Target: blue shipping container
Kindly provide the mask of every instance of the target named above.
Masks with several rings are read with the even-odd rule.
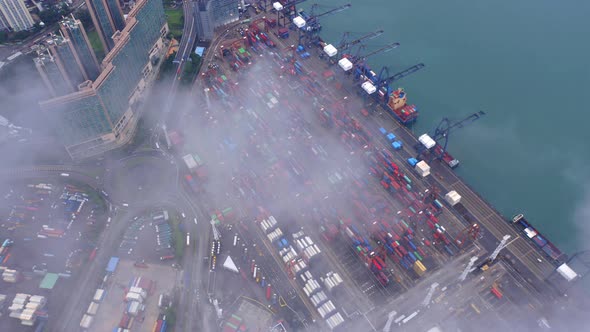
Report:
[[[414,243],[410,240],[411,241],[408,241],[409,246],[413,249],[412,250],[416,251],[417,249],[417,248]]]
[[[454,255],[454,252],[447,246],[449,245],[445,245],[445,247],[444,247],[448,254],[452,256]]]
[[[412,252],[408,252],[408,255],[412,261],[412,263],[413,263],[417,260],[415,256]]]

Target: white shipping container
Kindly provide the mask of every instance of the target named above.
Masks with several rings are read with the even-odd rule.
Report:
[[[418,315],[419,311],[417,311],[413,313],[404,319],[402,320],[402,324],[404,324],[411,320],[413,318]]]
[[[94,316],[97,313],[99,306],[100,305],[94,302],[91,302],[87,310],[87,314],[90,315]]]
[[[330,329],[334,329],[338,326],[342,324],[344,321],[342,315],[338,312],[333,315],[329,317],[326,321]]]
[[[457,192],[453,190],[454,191],[450,191],[445,195],[445,199],[449,205],[453,206],[457,204],[461,201],[461,197]]]
[[[82,319],[80,323],[80,327],[87,329],[90,327],[93,321],[93,317],[89,315],[85,314]]]
[[[97,289],[93,298],[93,299],[95,302],[99,302],[103,300],[102,299],[104,294],[104,289]]]

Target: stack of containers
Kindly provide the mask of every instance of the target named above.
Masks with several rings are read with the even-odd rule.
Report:
[[[92,324],[94,318],[91,316],[87,314],[84,314],[80,322],[80,327],[84,329],[89,329]]]
[[[329,315],[337,309],[335,307],[331,300],[329,300],[318,308],[318,312],[320,315],[322,319],[324,319],[329,316]]]
[[[327,319],[326,318],[326,322],[331,330],[333,330],[344,322],[344,320],[340,313],[338,312],[337,312],[331,316]]]
[[[264,233],[267,234],[275,228],[276,228],[277,222],[273,215],[268,218],[270,219],[263,219],[260,223],[260,225]]]
[[[309,236],[305,236],[302,230],[298,232],[293,234],[293,238],[299,251],[301,251],[303,258],[309,262],[310,260],[321,252],[317,245],[313,242]]]
[[[3,270],[2,275],[2,280],[6,282],[12,283],[16,283],[19,280],[20,274],[17,270],[10,269],[3,267],[2,266]]]
[[[100,303],[104,297],[105,293],[105,291],[106,290],[98,288],[100,289],[97,289],[94,295],[93,300],[95,302]]]
[[[300,259],[298,259],[294,265],[293,268],[293,272],[297,275],[306,271],[308,266],[307,265],[304,260]]]
[[[289,248],[284,248],[280,253],[285,264],[286,263],[287,263],[294,259],[296,259],[298,256],[296,252],[292,246],[287,247]]]
[[[329,272],[328,272],[325,278],[320,278],[323,282],[328,291],[332,291],[336,286],[340,285],[343,281],[339,274],[331,271]]]
[[[46,297],[37,295],[32,296],[28,294],[18,293],[15,297],[11,306],[8,308],[10,312],[9,317],[16,318],[21,320],[21,324],[29,326],[33,326],[35,324],[37,317],[36,312],[44,307],[46,301]]]
[[[127,306],[127,313],[132,316],[137,316],[138,312],[139,313],[142,306],[139,301],[130,301]]]
[[[306,294],[307,297],[309,297],[317,291],[322,289],[319,283],[314,279],[309,279],[305,285],[305,286],[303,289]]]
[[[99,306],[99,304],[95,302],[91,302],[87,310],[87,314],[93,316],[95,316],[97,314]]]
[[[310,299],[313,305],[317,308],[321,305],[326,301],[329,300],[324,292],[325,291],[320,291],[311,297]]]
[[[267,234],[267,237],[271,243],[275,242],[276,240],[280,239],[283,234],[282,230],[279,228],[278,228],[273,231]]]

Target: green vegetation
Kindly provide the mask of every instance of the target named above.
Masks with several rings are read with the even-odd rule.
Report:
[[[186,234],[181,231],[179,227],[180,226],[180,222],[176,215],[170,215],[170,223],[172,228],[174,239],[173,248],[174,246],[176,259],[179,260],[183,257],[184,253],[185,243],[185,238]]]
[[[174,64],[173,62],[176,56],[177,52],[173,52],[169,57],[165,59],[163,63],[161,64],[160,69],[157,80],[163,80],[169,77],[173,72],[174,68]]]
[[[182,36],[184,21],[183,12],[182,8],[176,8],[172,9],[168,7],[165,11],[169,28],[170,35],[180,41]]]
[[[191,53],[190,58],[185,62],[184,66],[184,70],[181,77],[181,83],[184,85],[190,85],[193,81],[196,75],[199,70],[201,62],[201,57],[194,53]]]
[[[87,31],[88,38],[99,62],[104,58],[105,54],[102,43],[101,43],[97,30]]]
[[[39,13],[39,17],[42,22],[47,26],[51,25],[57,22],[64,16],[69,15],[70,11],[69,6],[64,2],[60,8],[53,7],[46,9]]]

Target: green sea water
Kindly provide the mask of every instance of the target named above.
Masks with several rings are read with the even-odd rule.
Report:
[[[418,106],[421,116],[414,128],[417,135],[433,129],[444,116],[457,120],[481,109],[488,114],[476,123],[452,133],[448,150],[462,162],[457,172],[501,212],[507,216],[523,212],[528,220],[564,251],[570,253],[589,246],[583,240],[590,228],[590,202],[590,102],[590,2],[579,0],[550,1],[546,0],[511,0],[481,1],[453,0],[351,0],[352,8],[322,19],[322,39],[337,44],[345,30],[360,35],[382,28],[386,32],[378,38],[366,42],[369,51],[395,41],[401,42],[401,47],[368,59],[375,71],[384,65],[389,66],[392,74],[422,61],[427,66],[421,71],[399,81],[397,85],[405,88],[411,102]],[[344,0],[323,0],[318,13],[348,2]]]

